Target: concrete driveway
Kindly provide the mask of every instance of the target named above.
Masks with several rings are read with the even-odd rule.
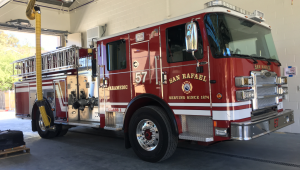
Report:
[[[0,170],[36,170],[91,170],[96,169],[100,170],[109,169],[134,169],[136,170],[141,169],[145,170],[150,169],[170,169],[174,170],[191,169],[273,169],[300,169],[300,134],[294,134],[274,133],[251,141],[242,142],[238,141],[228,141],[205,147],[197,145],[187,141],[180,141],[177,149],[173,156],[169,159],[159,163],[150,163],[140,160],[135,154],[132,149],[124,149],[123,133],[82,127],[78,127],[70,129],[66,136],[48,140],[40,138],[37,132],[31,132],[31,124],[30,120],[23,120],[14,118],[14,112],[0,112],[0,130],[5,130],[9,129],[16,130],[23,130],[26,144],[31,149],[31,153],[15,157],[0,159]]]

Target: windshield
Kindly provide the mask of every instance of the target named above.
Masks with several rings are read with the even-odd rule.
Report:
[[[274,44],[270,29],[264,27],[244,19],[221,13],[213,13],[205,15],[205,24],[211,48],[211,51],[214,57],[231,57],[251,56],[257,58],[275,59],[278,60],[276,49]]]

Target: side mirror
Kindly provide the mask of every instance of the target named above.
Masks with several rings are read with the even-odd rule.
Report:
[[[198,50],[198,36],[197,27],[196,23],[192,21],[193,22],[186,23],[185,32],[186,47],[186,51],[189,52],[193,52]]]

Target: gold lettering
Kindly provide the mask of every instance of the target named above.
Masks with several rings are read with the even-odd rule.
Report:
[[[122,85],[120,86],[111,86],[107,89],[110,90],[124,90],[128,89],[128,85]]]
[[[199,99],[199,96],[187,96],[187,99],[192,100]]]
[[[182,74],[182,79],[186,79],[186,74]]]
[[[173,82],[171,77],[169,80],[170,84],[174,83]]]
[[[174,78],[173,76],[173,82],[177,81],[176,80],[175,76]]]
[[[185,99],[185,96],[169,96],[170,101],[171,100],[184,99]]]
[[[198,74],[195,74],[195,75],[194,79],[198,79]]]
[[[191,79],[193,79],[195,75],[194,73],[191,73]]]
[[[180,75],[177,75],[176,78],[177,81],[180,80]]]
[[[199,75],[199,80],[203,80],[203,75]]]
[[[201,96],[201,99],[209,99],[209,96]]]
[[[187,79],[190,79],[190,74],[188,72],[187,77]]]
[[[206,82],[207,80],[206,81],[206,77],[205,75],[203,81]]]

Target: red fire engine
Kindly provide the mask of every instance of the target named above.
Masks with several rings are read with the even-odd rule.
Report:
[[[102,38],[96,41],[96,48],[87,49],[74,46],[62,48],[54,51],[42,54],[43,97],[47,102],[45,107],[49,120],[56,128],[48,130],[44,125],[40,112],[36,103],[35,56],[15,61],[14,66],[14,75],[20,78],[15,84],[16,108],[16,116],[20,118],[27,118],[32,120],[32,130],[37,131],[42,138],[51,138],[65,135],[70,127],[77,126],[85,126],[117,131],[123,130],[125,135],[125,144],[126,148],[132,147],[135,152],[141,159],[152,162],[161,161],[171,156],[177,147],[178,139],[211,143],[227,140],[249,140],[269,133],[294,123],[293,110],[283,110],[282,99],[287,92],[287,77],[280,77],[280,64],[271,33],[271,27],[264,23],[264,14],[259,11],[251,13],[223,1],[213,1],[205,4],[205,9],[185,15],[131,30]]]

